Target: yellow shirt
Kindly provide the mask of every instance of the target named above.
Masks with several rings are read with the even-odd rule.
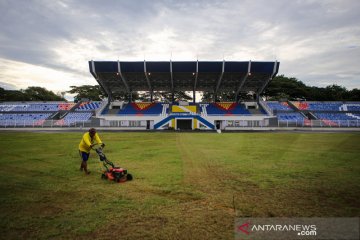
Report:
[[[102,143],[101,139],[100,139],[98,134],[96,132],[93,138],[92,140],[89,132],[86,132],[83,136],[81,141],[79,145],[79,150],[83,152],[89,153],[91,149],[91,144],[94,144],[94,139],[98,144],[102,144]]]

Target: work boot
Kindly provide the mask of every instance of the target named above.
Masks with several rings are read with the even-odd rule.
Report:
[[[85,171],[85,174],[88,175],[90,174],[90,171],[87,170],[87,164],[88,163],[84,162],[83,167]]]

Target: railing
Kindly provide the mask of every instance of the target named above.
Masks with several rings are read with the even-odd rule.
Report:
[[[99,108],[95,110],[95,115],[97,116],[101,115],[102,111],[107,107],[108,107],[108,103],[107,100],[103,100],[101,103]]]
[[[339,128],[360,127],[360,120],[315,120],[297,121],[293,121],[279,120],[278,123],[278,127],[305,127],[303,128],[309,127],[316,128],[316,127],[320,128],[324,127],[333,128]]]
[[[42,128],[46,127],[53,128],[74,127],[88,127],[92,125],[90,120],[85,121],[67,122],[69,123],[63,122],[60,121],[62,120],[0,120],[0,128],[23,128],[27,127],[34,128]]]
[[[266,109],[264,110],[268,112],[266,113],[271,113],[269,114],[274,115],[273,111],[264,101],[260,100],[259,103],[263,109]]]
[[[360,120],[319,120],[291,121],[281,120],[274,123],[266,119],[262,120],[222,120],[223,124],[226,129],[241,128],[249,127],[256,128],[270,127],[283,128],[354,128],[360,128]],[[89,120],[85,121],[78,121],[69,123],[58,120],[0,120],[0,128],[60,128],[93,127],[117,127],[146,128],[146,120],[102,120],[99,123],[95,123]]]

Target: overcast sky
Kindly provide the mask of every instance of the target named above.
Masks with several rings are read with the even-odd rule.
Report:
[[[40,86],[56,92],[69,90],[71,85],[96,84],[88,69],[88,60],[138,61],[147,60],[200,60],[259,61],[272,61],[276,59],[281,62],[279,73],[289,77],[295,77],[308,85],[323,87],[332,84],[342,85],[349,89],[360,88],[360,0],[354,0],[228,0],[174,1],[126,0],[0,0],[0,87],[7,89],[19,89],[31,86]]]

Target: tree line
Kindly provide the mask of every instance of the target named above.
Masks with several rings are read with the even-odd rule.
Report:
[[[63,98],[64,93],[59,93],[58,95],[53,92],[41,87],[32,86],[25,89],[17,90],[4,90],[6,89],[0,87],[0,101],[65,101],[64,96]]]
[[[345,87],[334,84],[324,87],[320,87],[308,86],[299,80],[293,77],[287,77],[283,75],[279,75],[272,80],[260,96],[268,100],[296,100],[319,101],[360,101],[360,89],[356,88],[348,91]],[[56,94],[53,92],[41,87],[29,87],[23,90],[6,90],[0,87],[0,101],[65,101],[64,96],[65,92]],[[106,97],[99,85],[83,85],[81,86],[70,86],[71,90],[66,92],[74,95],[74,101],[76,102],[82,99],[87,99],[95,101],[99,101]],[[235,91],[230,91],[226,92],[218,92],[216,96],[211,92],[203,92],[201,101],[207,102],[218,101],[233,101],[236,99],[244,100],[255,99],[254,93],[240,93],[237,97]],[[167,101],[171,102],[172,98],[178,101],[192,101],[192,96],[187,92],[179,91],[174,93],[174,97],[171,92],[154,92],[152,98],[157,101]],[[130,95],[126,93],[117,93],[112,96],[113,99],[127,101],[132,100],[149,101],[151,97],[149,92],[135,92]]]

